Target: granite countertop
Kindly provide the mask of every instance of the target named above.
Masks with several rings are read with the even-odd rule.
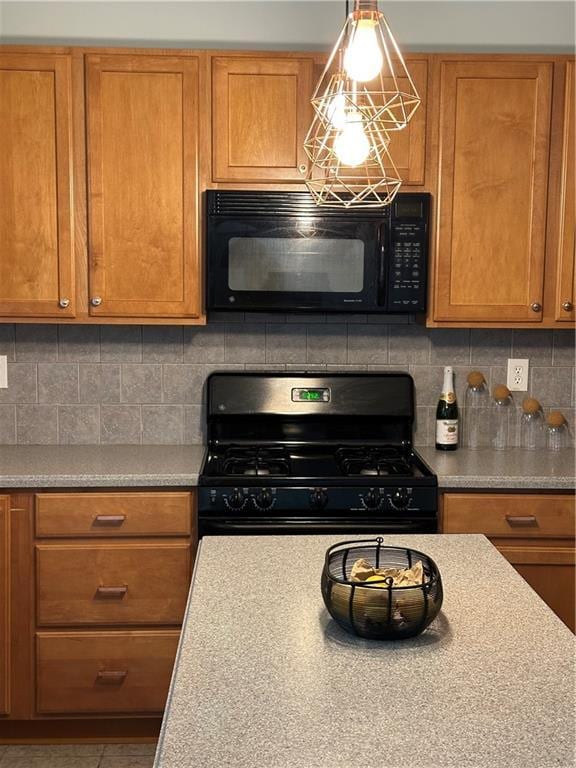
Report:
[[[203,445],[97,446],[20,446],[0,445],[0,488],[93,487],[134,487],[149,486],[184,487],[196,485],[205,450]],[[514,448],[505,452],[459,450],[451,453],[442,453],[431,447],[418,447],[418,451],[437,474],[439,488],[466,488],[575,489],[575,450],[566,450],[554,455],[544,451],[535,453]]]
[[[397,642],[366,641],[348,634],[329,617],[320,594],[320,574],[326,548],[341,539],[331,536],[207,537],[201,543],[154,768],[257,768],[361,768],[412,768],[420,765],[429,768],[568,768],[575,765],[573,708],[574,636],[484,537],[475,535],[387,536],[387,543],[419,549],[434,558],[442,575],[445,594],[442,612],[421,636]]]

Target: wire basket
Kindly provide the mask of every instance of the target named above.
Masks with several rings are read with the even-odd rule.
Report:
[[[322,594],[327,609],[336,622],[349,632],[368,639],[401,639],[416,636],[430,624],[440,611],[443,599],[443,591],[440,573],[434,561],[425,554],[413,549],[383,546],[383,538],[366,540],[341,542],[327,549],[321,581]],[[393,579],[389,576],[379,581],[364,582],[351,580],[351,572],[354,562],[362,557],[376,568],[411,568],[419,559],[423,566],[422,584],[414,586],[393,586]]]

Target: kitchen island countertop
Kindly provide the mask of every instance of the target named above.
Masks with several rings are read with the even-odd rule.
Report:
[[[429,554],[438,564],[446,590],[442,611],[425,633],[413,639],[393,642],[366,641],[348,634],[330,618],[323,605],[319,585],[325,550],[340,537],[210,537],[202,540],[155,763],[155,768],[362,768],[464,768],[567,768],[574,765],[574,636],[484,537],[475,535],[387,536],[386,544],[411,546]]]
[[[144,446],[114,445],[44,446],[8,445],[0,446],[0,488],[131,487],[191,487],[196,486],[206,447],[198,445],[150,445]],[[572,490],[575,486],[575,452],[571,449],[562,451],[555,455],[543,451],[533,452],[514,449],[504,452],[459,450],[448,453],[437,451],[432,447],[416,447],[419,453],[437,474],[439,488],[480,488]]]

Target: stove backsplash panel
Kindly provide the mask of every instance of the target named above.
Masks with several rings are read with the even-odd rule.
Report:
[[[433,445],[435,407],[442,382],[443,365],[454,364],[459,398],[462,407],[467,373],[474,368],[484,371],[490,385],[505,383],[507,357],[530,358],[530,393],[539,399],[546,410],[559,408],[574,425],[575,391],[574,331],[570,330],[426,329],[407,318],[357,315],[349,316],[249,314],[231,316],[214,314],[206,327],[152,326],[98,326],[0,325],[0,354],[8,356],[8,389],[0,389],[0,444],[189,444],[203,441],[205,378],[213,370],[408,370],[415,379],[417,403],[416,445]],[[518,405],[524,395],[518,392]]]

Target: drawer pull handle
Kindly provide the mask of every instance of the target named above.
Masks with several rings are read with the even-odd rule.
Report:
[[[124,681],[127,675],[127,671],[123,670],[113,671],[102,670],[97,673],[97,683],[104,685],[121,685]]]
[[[506,520],[510,526],[525,527],[538,526],[537,518],[533,515],[525,516],[514,516],[506,515]]]
[[[94,519],[94,526],[120,526],[125,522],[126,516],[122,514],[120,515],[97,515]]]
[[[96,591],[96,597],[106,599],[122,599],[126,594],[128,590],[128,586],[122,585],[124,586],[99,586]]]

